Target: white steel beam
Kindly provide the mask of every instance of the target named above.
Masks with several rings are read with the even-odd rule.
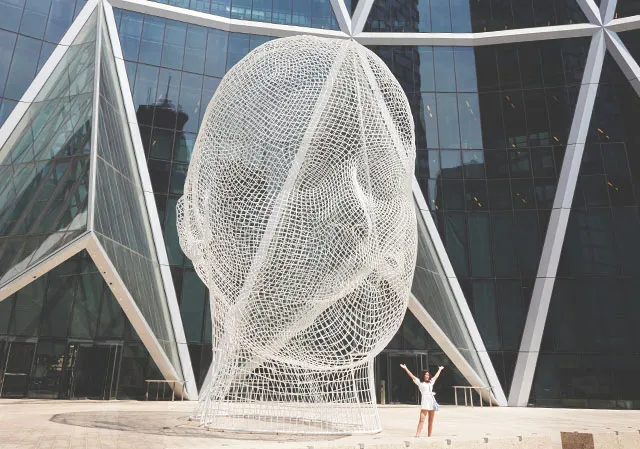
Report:
[[[323,37],[350,38],[347,33],[340,31],[269,23],[228,18],[201,12],[145,0],[109,0],[111,6],[164,18],[231,32],[278,37],[284,37],[303,34]]]
[[[112,6],[128,10],[212,28],[241,33],[279,37],[303,34],[326,37],[349,38],[349,28],[352,37],[363,45],[418,45],[441,46],[479,46],[558,39],[591,36],[601,28],[599,12],[596,7],[593,18],[594,23],[560,25],[554,26],[506,30],[478,33],[406,33],[384,32],[362,32],[374,0],[360,0],[351,19],[350,19],[343,0],[331,0],[341,31],[329,30],[233,19],[144,0],[109,0]],[[593,0],[582,0],[591,6]]]
[[[607,30],[615,32],[628,31],[640,29],[640,14],[639,15],[627,17],[610,20],[606,25]]]
[[[352,35],[354,36],[360,34],[363,30],[372,7],[374,0],[359,0],[359,1],[354,11],[352,19]]]
[[[600,13],[602,22],[605,26],[614,18],[617,5],[617,0],[601,0],[600,9]],[[593,0],[588,0],[591,1]]]
[[[412,186],[413,194],[421,214],[417,219],[422,219],[426,227],[454,297],[457,307],[460,312],[473,344],[473,346],[479,358],[490,386],[494,393],[496,401],[500,405],[507,405],[507,401],[501,384],[487,352],[481,336],[458,281],[439,234],[431,216],[430,212],[419,185],[414,176]]]
[[[341,31],[346,34],[351,35],[352,33],[352,23],[350,14],[345,5],[344,0],[331,0],[331,5],[337,21]]]
[[[591,24],[570,24],[535,28],[513,29],[480,33],[409,33],[387,32],[366,32],[358,34],[355,39],[363,45],[389,45],[460,46],[481,46],[558,39],[591,36],[602,27]]]
[[[529,398],[552,293],[569,217],[587,135],[606,51],[604,29],[593,36],[584,72],[562,167],[549,223],[543,246],[541,258],[528,312],[509,397],[509,406],[526,406]]]
[[[601,13],[597,6],[593,0],[577,0],[578,4],[590,23],[602,26],[603,23],[601,17]]]
[[[95,210],[97,167],[97,157],[99,121],[100,110],[99,106],[100,96],[101,57],[102,29],[101,25],[103,20],[104,10],[102,6],[102,0],[100,0],[97,10],[97,16],[94,58],[94,78],[92,107],[91,126],[90,155],[88,201],[88,207],[87,230],[93,230]]]
[[[160,273],[166,297],[177,347],[187,391],[191,398],[197,398],[197,386],[194,375],[179,307],[175,288],[169,265],[168,257],[149,173],[130,87],[113,12],[111,5],[104,3],[106,24],[115,60],[120,90],[125,107],[126,118],[131,136],[135,153],[135,158],[144,194],[145,205],[149,220],[156,254],[160,265]]]

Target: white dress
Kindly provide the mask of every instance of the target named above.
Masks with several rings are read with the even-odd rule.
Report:
[[[431,382],[422,382],[415,378],[414,377],[414,382],[418,387],[421,393],[421,410],[434,410],[434,394],[432,390],[433,386]]]

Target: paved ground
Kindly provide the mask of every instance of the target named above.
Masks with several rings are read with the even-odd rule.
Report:
[[[256,435],[232,435],[204,430],[188,422],[187,418],[195,403],[184,402],[80,401],[0,400],[0,449],[55,448],[153,449],[160,448],[227,448],[232,449],[249,448],[272,449],[347,447],[357,448],[379,447],[395,445],[404,446],[404,441],[415,447],[427,442],[426,436],[416,440],[412,438],[417,420],[417,408],[407,406],[387,406],[380,409],[384,431],[376,435],[359,435],[336,438],[317,437],[313,439]],[[490,442],[501,438],[534,435],[551,437],[554,447],[560,447],[560,431],[588,431],[593,432],[640,431],[640,411],[543,409],[537,408],[472,408],[442,406],[436,418],[434,435],[430,440],[446,446],[445,440],[452,439],[452,447],[460,447],[463,441],[481,441],[488,437]]]

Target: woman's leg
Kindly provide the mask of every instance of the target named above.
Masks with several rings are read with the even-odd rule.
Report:
[[[416,432],[416,437],[420,436],[420,435],[422,431],[425,419],[427,415],[428,410],[420,410],[420,414],[418,426]]]
[[[435,414],[435,410],[428,410],[428,436],[430,437],[432,433],[433,422],[434,420]]]

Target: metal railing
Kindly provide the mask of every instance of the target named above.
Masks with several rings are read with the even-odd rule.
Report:
[[[492,388],[483,386],[453,386],[454,390],[455,405],[458,406],[458,397],[457,395],[458,389],[462,389],[464,393],[464,405],[474,407],[473,396],[474,391],[478,393],[479,399],[479,403],[480,407],[483,407],[482,391],[487,391],[491,397],[492,395]],[[489,406],[492,407],[493,401],[489,399]]]
[[[185,381],[177,380],[157,380],[149,379],[145,381],[147,385],[145,396],[145,400],[149,400],[149,390],[150,384],[154,383],[158,385],[156,389],[156,396],[155,400],[158,400],[160,388],[158,384],[162,384],[162,399],[164,399],[166,386],[168,384],[173,384],[171,389],[172,393],[171,397],[171,401],[174,401],[175,397],[175,388],[176,384],[180,384],[182,387],[182,391],[184,392],[185,386]],[[181,396],[181,401],[184,400],[184,393]]]

